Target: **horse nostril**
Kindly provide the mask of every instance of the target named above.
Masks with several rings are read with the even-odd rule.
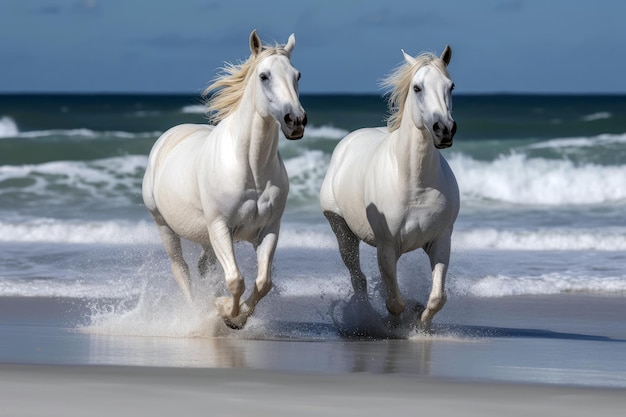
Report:
[[[452,136],[454,136],[456,132],[457,128],[457,126],[456,122],[453,122],[453,124],[451,132]]]
[[[290,123],[292,122],[292,118],[290,114],[286,114],[284,117],[284,121],[289,124]]]
[[[435,122],[437,123],[434,123],[433,127],[433,131],[436,132],[440,131],[441,130],[441,126],[439,122]]]
[[[307,116],[305,113],[303,120],[302,121],[302,126],[304,127],[306,126],[308,121]]]

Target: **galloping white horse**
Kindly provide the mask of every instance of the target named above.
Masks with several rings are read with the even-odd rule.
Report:
[[[447,45],[441,57],[426,53],[415,58],[403,52],[405,62],[384,81],[383,85],[392,88],[389,100],[391,115],[388,121],[388,128],[365,128],[352,132],[339,143],[334,151],[320,194],[321,207],[337,238],[342,259],[349,271],[356,299],[367,302],[367,281],[360,267],[359,244],[361,240],[377,248],[378,263],[386,293],[386,307],[391,314],[398,315],[406,308],[397,284],[396,264],[402,254],[422,247],[429,256],[432,270],[432,289],[426,306],[421,315],[421,328],[428,329],[435,313],[442,308],[446,300],[444,284],[449,261],[451,235],[460,204],[458,187],[452,171],[438,149],[450,147],[457,127],[451,115],[451,92],[454,86],[446,68],[451,58],[451,49]]]
[[[164,133],[152,148],[143,182],[143,200],[158,227],[164,246],[171,260],[174,277],[188,300],[192,301],[189,271],[181,250],[181,237],[199,244],[204,248],[198,264],[201,274],[205,273],[209,264],[219,261],[224,270],[226,283],[232,297],[220,297],[216,302],[218,313],[231,328],[242,328],[258,303],[271,289],[271,266],[279,234],[280,222],[286,203],[289,187],[288,176],[278,150],[279,128],[288,139],[302,139],[307,119],[299,100],[298,85],[300,74],[291,64],[290,57],[295,45],[293,33],[285,46],[263,46],[256,32],[252,31],[250,38],[251,55],[247,61],[237,65],[227,64],[225,71],[205,92],[215,91],[207,104],[214,125],[185,124],[174,127]],[[244,280],[236,262],[233,245],[235,241],[250,241],[257,251],[258,271],[254,288],[250,296],[240,304],[245,288]]]

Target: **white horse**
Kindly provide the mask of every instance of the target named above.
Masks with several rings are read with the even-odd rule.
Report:
[[[198,265],[201,274],[206,273],[208,265],[219,261],[225,273],[225,280],[232,297],[221,297],[216,300],[217,312],[231,328],[242,328],[258,303],[272,288],[271,267],[279,234],[280,222],[286,203],[289,188],[288,175],[278,150],[279,128],[288,139],[302,139],[307,119],[298,97],[299,71],[292,66],[290,57],[295,45],[293,33],[285,46],[263,46],[256,32],[252,31],[250,38],[251,55],[247,61],[236,65],[228,64],[205,93],[214,92],[207,104],[211,120],[217,126],[189,124],[175,126],[164,133],[152,148],[143,182],[143,200],[158,227],[166,251],[170,258],[174,277],[188,301],[192,302],[189,271],[181,250],[181,237],[201,245],[203,249]],[[236,262],[233,244],[237,241],[247,241],[252,243],[257,253],[258,272],[252,294],[240,304],[245,288],[244,280]]]
[[[451,115],[453,83],[446,68],[451,58],[451,49],[447,45],[441,57],[426,53],[415,58],[402,51],[405,62],[384,81],[383,85],[392,89],[389,100],[391,114],[387,127],[359,129],[346,136],[335,149],[320,192],[321,207],[338,241],[341,257],[349,272],[357,301],[367,302],[367,281],[360,267],[359,246],[361,240],[377,248],[378,263],[386,294],[386,307],[391,314],[398,315],[406,308],[397,283],[396,264],[401,255],[422,247],[429,257],[432,270],[432,290],[419,320],[423,329],[428,329],[435,313],[442,308],[446,300],[444,284],[450,256],[451,235],[460,204],[458,187],[453,173],[438,149],[451,147],[457,125]]]

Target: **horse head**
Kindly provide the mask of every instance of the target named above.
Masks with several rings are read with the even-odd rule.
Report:
[[[411,114],[413,122],[418,129],[423,128],[427,129],[433,137],[434,145],[437,149],[447,148],[452,145],[457,126],[451,114],[452,106],[451,92],[454,88],[454,84],[446,70],[451,58],[452,52],[450,47],[447,45],[439,58],[435,57],[425,65],[419,65],[418,60],[402,51],[405,61],[410,65],[418,68],[413,76],[407,99],[412,101],[412,107]]]
[[[291,34],[286,45],[274,49],[275,52],[265,57],[261,57],[265,50],[257,33],[254,29],[250,36],[250,49],[253,56],[261,58],[254,72],[257,91],[255,95],[255,104],[258,112],[265,117],[269,115],[278,122],[285,137],[289,139],[299,139],[303,137],[307,119],[306,113],[300,103],[298,92],[298,83],[301,73],[291,64],[290,57],[295,45],[295,36]]]

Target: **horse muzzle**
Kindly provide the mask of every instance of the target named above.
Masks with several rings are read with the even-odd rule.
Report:
[[[306,123],[307,125],[307,117],[305,112],[301,117],[294,116],[293,114],[286,114],[284,117],[284,123],[282,129],[284,134],[287,139],[292,140],[297,140],[302,138],[304,134]]]
[[[435,137],[434,144],[437,149],[443,149],[451,147],[453,143],[453,138],[456,132],[457,128],[457,124],[453,121],[451,127],[437,121],[433,126],[433,132]]]

